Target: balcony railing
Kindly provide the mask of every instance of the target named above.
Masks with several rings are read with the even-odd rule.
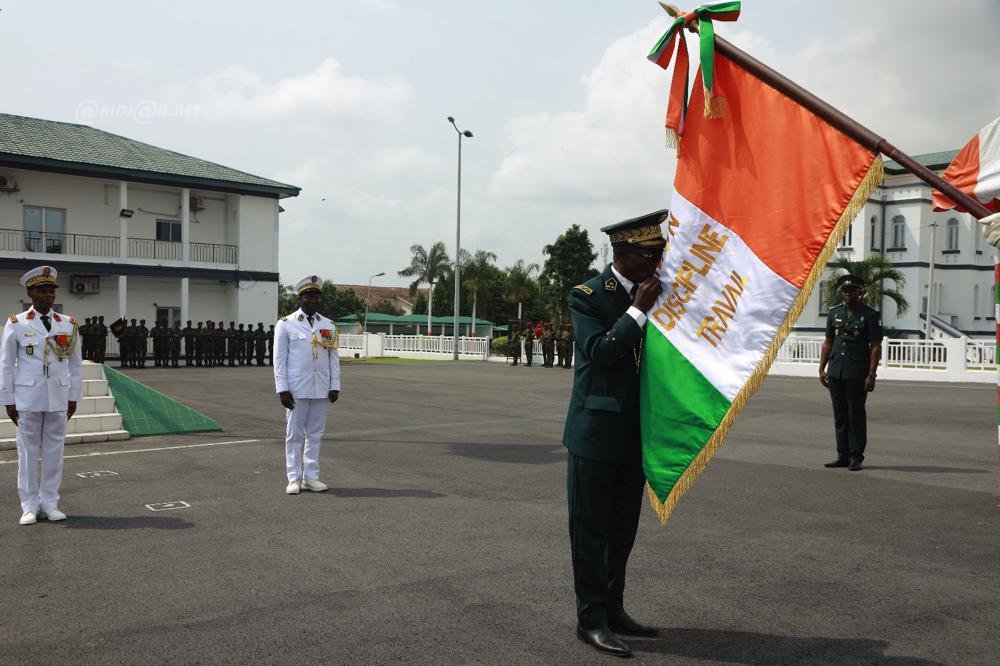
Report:
[[[120,256],[120,237],[59,233],[36,232],[13,229],[0,229],[0,251],[27,252],[45,254],[63,254],[114,258]],[[156,260],[160,259],[181,261],[182,257],[182,243],[147,239],[128,238],[127,249],[129,258]],[[196,262],[237,264],[237,246],[194,242],[190,244],[190,260]]]

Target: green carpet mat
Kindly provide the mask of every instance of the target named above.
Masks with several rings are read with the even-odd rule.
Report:
[[[105,365],[104,368],[105,376],[109,383],[109,388],[115,399],[117,408],[123,418],[123,427],[134,437],[153,435],[197,432],[220,431],[221,427],[217,422],[178,402]]]

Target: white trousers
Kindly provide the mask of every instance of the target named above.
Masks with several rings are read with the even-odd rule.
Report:
[[[54,412],[32,412],[20,411],[16,434],[16,440],[18,452],[18,489],[23,513],[54,509],[58,505],[63,466],[63,452],[67,427],[67,415],[66,411]],[[41,480],[39,484],[39,457]]]
[[[288,480],[293,481],[298,479],[319,480],[319,455],[321,443],[325,430],[328,399],[315,399],[295,398],[295,410],[286,410],[286,471]]]

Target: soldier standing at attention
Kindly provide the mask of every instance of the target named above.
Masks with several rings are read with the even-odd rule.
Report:
[[[286,409],[286,474],[288,482],[286,493],[291,495],[298,494],[302,488],[316,492],[326,491],[327,485],[319,481],[319,451],[326,424],[327,401],[332,403],[338,400],[341,387],[339,358],[337,350],[337,332],[334,323],[317,312],[321,299],[322,280],[314,275],[302,279],[295,286],[299,298],[300,308],[277,322],[275,333],[275,359],[273,369],[276,389],[280,402]]]
[[[104,316],[98,316],[97,322],[94,326],[95,332],[95,339],[96,351],[95,361],[99,363],[104,363],[106,354],[107,339],[108,333],[108,329],[104,322]]]
[[[82,356],[84,360],[91,360],[93,351],[92,328],[92,319],[88,317],[85,320],[83,325],[79,326],[78,333],[81,339]]]
[[[40,266],[24,274],[20,281],[33,305],[26,312],[11,315],[4,329],[0,343],[0,394],[8,417],[15,424],[18,455],[18,472],[17,485],[22,511],[20,525],[35,524],[38,516],[53,521],[65,520],[66,516],[58,507],[63,465],[63,451],[68,421],[74,414],[82,394],[82,354],[77,321],[72,317],[52,311],[55,296],[57,270],[49,266]]]
[[[235,322],[231,320],[229,327],[226,331],[226,346],[228,365],[230,367],[235,367],[237,355],[236,344],[236,333]]]
[[[263,328],[263,323],[259,321],[258,327],[254,333],[255,338],[254,338],[256,357],[258,366],[264,365],[264,359],[266,348],[266,339],[267,335]]]
[[[547,325],[544,330],[542,338],[543,366],[549,368],[553,367],[554,357],[554,349],[555,345],[554,334],[551,325]]]
[[[570,537],[578,623],[577,638],[599,651],[622,657],[631,656],[631,650],[615,635],[656,636],[658,629],[638,623],[625,610],[623,600],[627,564],[637,531],[645,480],[642,464],[639,413],[639,362],[647,313],[653,307],[662,290],[658,268],[666,242],[659,228],[668,211],[662,211],[602,228],[610,236],[614,261],[599,275],[570,290],[570,310],[576,338],[576,364],[563,441],[568,450],[568,494]]]
[[[225,364],[226,346],[226,332],[223,321],[219,321],[216,330],[216,335],[214,349],[215,365],[220,367]]]
[[[184,351],[185,365],[190,366],[195,356],[194,351],[195,342],[194,341],[194,329],[192,326],[192,321],[188,320],[185,327],[182,330],[182,334],[184,342]]]
[[[535,338],[533,329],[530,323],[525,326],[522,332],[522,337],[524,341],[525,359],[526,357],[525,366],[527,367],[531,367],[533,358],[533,347]]]
[[[152,339],[154,362],[154,367],[161,367],[163,360],[163,331],[162,322],[157,321],[150,332],[150,336]]]
[[[562,367],[568,369],[572,367],[573,358],[575,346],[574,343],[574,334],[572,329],[568,329],[563,333],[564,343],[564,352],[562,356]]]
[[[517,366],[520,358],[520,330],[513,325],[509,326],[509,334],[508,347],[512,360],[512,366]]]
[[[852,471],[861,470],[867,441],[866,413],[865,406],[868,393],[874,391],[877,370],[881,354],[882,330],[880,313],[861,301],[861,280],[854,276],[844,275],[838,279],[843,302],[828,311],[825,338],[820,354],[819,369],[820,382],[830,391],[834,415],[837,451],[837,458],[824,467],[847,467]]]
[[[246,326],[245,347],[245,351],[246,365],[248,366],[252,365],[254,354],[254,331],[252,323],[248,323]]]
[[[136,341],[137,363],[138,367],[145,368],[148,346],[149,330],[145,324],[145,320],[141,319],[136,330],[137,337]]]
[[[244,328],[244,324],[239,324],[235,335],[235,339],[237,359],[237,363],[240,367],[246,364],[246,343],[245,345],[246,332]]]
[[[273,366],[274,359],[273,358],[273,348],[275,325],[270,325],[267,334],[267,348],[268,364]]]
[[[175,321],[173,328],[169,330],[169,334],[168,338],[169,342],[169,365],[174,368],[179,367],[179,361],[181,341],[183,335],[181,330],[179,321]]]
[[[135,367],[136,355],[135,351],[137,331],[137,321],[133,317],[121,336],[124,342],[122,354],[123,362],[123,366]]]
[[[194,337],[194,342],[193,349],[196,366],[202,366],[203,357],[202,352],[204,333],[203,322],[198,322],[196,327],[193,331]]]

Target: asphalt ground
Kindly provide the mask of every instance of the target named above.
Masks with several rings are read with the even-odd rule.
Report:
[[[395,365],[344,363],[342,400],[331,407],[321,461],[329,493],[284,495],[283,418],[268,368],[141,370],[128,373],[220,421],[224,432],[67,447],[61,506],[71,517],[64,523],[18,526],[15,451],[0,454],[0,663],[387,663],[583,664],[612,662],[576,641],[565,501],[565,452],[560,442],[571,371],[468,362]],[[829,398],[816,380],[771,377],[738,420],[726,444],[664,528],[646,506],[629,569],[626,606],[635,617],[663,628],[657,639],[628,639],[640,663],[851,664],[1000,664],[1000,511],[995,506],[997,447],[993,386],[881,382],[870,402],[868,468],[858,473],[821,467],[835,455]],[[179,500],[191,506],[154,513],[145,505]],[[101,470],[115,475],[77,476]]]

